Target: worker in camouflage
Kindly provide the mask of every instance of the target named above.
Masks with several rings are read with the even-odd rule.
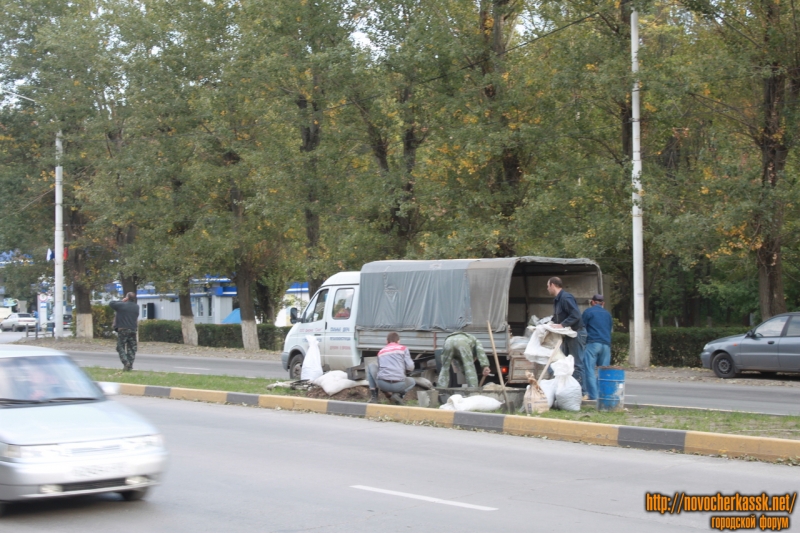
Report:
[[[457,332],[448,336],[444,342],[444,349],[442,355],[442,364],[436,387],[449,388],[450,366],[453,362],[461,369],[465,376],[469,387],[474,388],[478,387],[478,379],[475,366],[476,358],[482,368],[482,373],[484,377],[490,374],[490,365],[483,347],[475,337],[467,333]]]
[[[123,370],[130,370],[132,369],[138,347],[137,340],[137,331],[128,329],[119,329],[118,331],[117,348],[118,354],[123,365]]]
[[[132,370],[138,345],[137,344],[137,331],[138,325],[139,307],[136,301],[136,293],[130,292],[120,301],[113,301],[108,304],[115,311],[114,328],[118,335],[117,344],[117,350],[125,372]]]

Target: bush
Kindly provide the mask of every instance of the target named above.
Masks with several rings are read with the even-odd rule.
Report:
[[[143,342],[156,342],[183,343],[182,331],[180,321],[168,320],[145,320],[139,322],[139,340]]]
[[[652,328],[651,333],[651,366],[691,367],[701,367],[700,354],[704,345],[713,340],[727,336],[741,334],[747,331],[746,328],[739,327],[717,328],[697,327],[699,328]],[[628,363],[630,334],[613,332],[612,337],[612,365],[624,365]]]
[[[115,313],[108,305],[92,305],[91,310],[93,326],[93,338],[109,338],[114,336],[112,328]],[[73,328],[77,328],[77,326],[73,316]]]
[[[705,344],[718,338],[745,333],[748,328],[736,327],[727,328],[653,328],[652,332],[651,355],[651,366],[702,367],[700,355]]]
[[[195,324],[198,336],[198,344],[202,346],[222,348],[242,348],[243,344],[240,324]],[[183,343],[181,322],[172,320],[148,320],[139,322],[139,340],[145,342]],[[290,328],[277,327],[270,324],[260,324],[256,326],[261,349],[268,350],[281,350],[284,339]]]

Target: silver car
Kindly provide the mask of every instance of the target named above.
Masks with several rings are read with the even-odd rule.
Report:
[[[24,331],[26,327],[33,329],[36,327],[37,323],[36,319],[29,313],[13,313],[0,323],[0,331]]]
[[[800,313],[784,313],[773,317],[744,334],[717,339],[705,345],[701,354],[701,360],[704,367],[712,369],[719,378],[734,378],[742,370],[755,370],[765,374],[774,374],[778,372],[793,373],[800,372]]]
[[[137,500],[143,498],[150,487],[157,484],[166,466],[167,454],[160,434],[152,425],[130,409],[106,398],[101,386],[94,382],[64,353],[43,348],[7,345],[0,348],[0,515],[10,502],[105,492],[118,492],[126,500]]]

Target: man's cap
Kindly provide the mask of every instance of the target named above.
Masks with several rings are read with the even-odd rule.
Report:
[[[604,302],[604,296],[600,294],[596,294],[592,297],[592,301],[603,302]]]

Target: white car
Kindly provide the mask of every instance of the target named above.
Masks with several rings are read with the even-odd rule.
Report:
[[[10,502],[118,491],[125,500],[138,500],[145,496],[150,487],[157,484],[166,466],[167,454],[158,430],[132,410],[106,397],[101,386],[94,382],[63,352],[35,347],[5,345],[0,350],[0,516]]]
[[[13,313],[0,323],[0,331],[24,331],[27,325],[31,329],[35,328],[37,324],[36,319],[29,313]]]

